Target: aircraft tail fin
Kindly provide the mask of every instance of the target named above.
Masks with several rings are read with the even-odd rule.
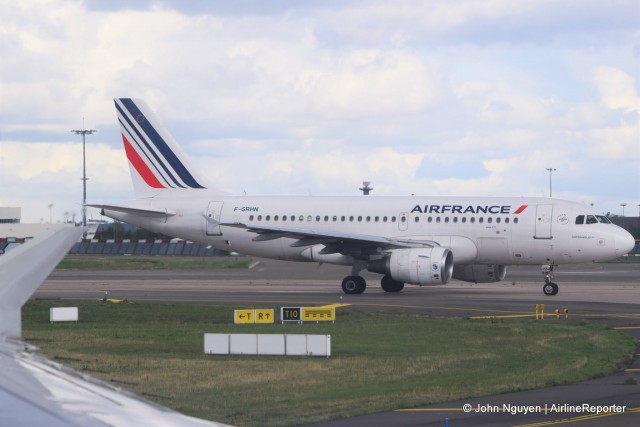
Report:
[[[128,98],[118,98],[114,100],[125,150],[129,163],[136,198],[152,197],[167,189],[174,189],[181,190],[211,188],[192,166],[188,158],[170,133],[161,123],[144,101]]]

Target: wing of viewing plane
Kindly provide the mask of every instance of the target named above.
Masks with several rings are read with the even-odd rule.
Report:
[[[10,426],[145,426],[221,426],[215,423],[186,416],[142,399],[131,393],[80,373],[33,353],[34,347],[21,341],[21,307],[66,254],[73,243],[79,239],[84,229],[79,227],[57,226],[46,231],[0,257],[0,424]]]

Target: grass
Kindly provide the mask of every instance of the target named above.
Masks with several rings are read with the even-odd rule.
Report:
[[[336,324],[232,325],[233,307],[180,304],[114,304],[93,302],[30,301],[23,309],[23,336],[50,357],[133,390],[161,404],[190,415],[237,425],[289,426],[451,400],[575,382],[608,374],[629,362],[636,348],[633,339],[615,330],[595,325],[551,321],[436,319],[427,317],[338,309]],[[203,354],[203,336],[204,332],[332,334],[332,355],[330,359],[240,356],[208,356]],[[49,324],[49,306],[74,305],[80,308],[80,324]]]
[[[237,257],[166,257],[144,256],[111,256],[84,255],[80,256],[68,256],[63,259],[58,266],[56,270],[159,270],[170,269],[174,270],[191,269],[215,269],[238,268],[248,268],[251,262],[249,258]]]

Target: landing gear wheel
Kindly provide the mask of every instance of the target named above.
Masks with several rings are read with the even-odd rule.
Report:
[[[401,292],[404,287],[404,283],[393,280],[390,276],[385,275],[382,279],[381,281],[381,285],[382,289],[386,292]]]
[[[543,290],[544,294],[550,296],[555,295],[558,293],[559,289],[558,285],[556,283],[550,282],[548,283],[547,283],[543,286]]]
[[[345,294],[359,294],[364,292],[366,288],[366,283],[365,279],[360,276],[348,276],[343,279],[342,284],[342,288]]]

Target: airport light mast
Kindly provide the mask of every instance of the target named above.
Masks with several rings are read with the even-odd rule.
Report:
[[[93,129],[89,130],[84,129],[84,117],[83,120],[83,129],[79,130],[70,130],[77,135],[82,135],[83,151],[83,176],[81,179],[83,182],[83,204],[82,209],[83,221],[83,225],[85,228],[87,224],[86,221],[86,182],[88,179],[86,176],[86,159],[85,138],[87,134],[90,135],[98,131]]]
[[[549,196],[551,199],[552,195],[552,172],[556,171],[556,169],[554,168],[546,168],[547,171],[549,171],[549,186],[550,192]]]

